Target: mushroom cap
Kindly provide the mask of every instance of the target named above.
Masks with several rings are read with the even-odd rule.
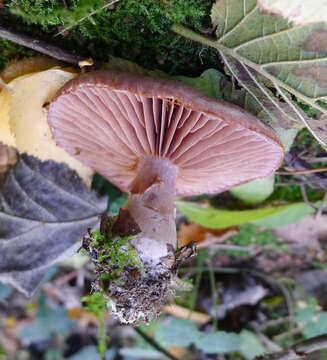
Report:
[[[176,184],[176,196],[194,195],[204,193],[218,193],[240,184],[269,175],[279,167],[283,158],[283,147],[271,128],[263,124],[252,115],[235,105],[208,97],[177,81],[118,72],[93,72],[78,77],[65,84],[54,97],[50,105],[48,120],[54,137],[58,145],[87,165],[95,170],[124,191],[129,192],[136,174],[139,161],[145,154],[168,159],[179,168]]]

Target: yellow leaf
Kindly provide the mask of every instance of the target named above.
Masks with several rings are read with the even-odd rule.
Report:
[[[11,89],[10,104],[9,108],[10,128],[15,137],[16,147],[20,153],[25,153],[35,156],[44,161],[48,160],[52,160],[65,163],[77,172],[89,185],[93,171],[80,163],[79,161],[72,157],[56,144],[52,136],[51,132],[47,119],[47,106],[58,90],[68,81],[78,75],[77,74],[57,68],[56,68],[22,76],[15,79],[9,83]]]
[[[72,157],[57,145],[53,139],[47,119],[47,105],[58,90],[68,81],[76,76],[72,68],[62,69],[57,67],[47,70],[34,73],[30,73],[20,76],[9,82],[7,87],[2,89],[0,93],[0,141],[8,145],[15,146],[20,153],[25,153],[35,156],[44,161],[49,160],[66,163],[71,168],[76,171],[89,186],[94,172]],[[7,73],[7,80],[14,72],[22,74],[25,70],[22,68],[16,68]],[[29,69],[37,70],[36,67],[30,66]]]
[[[42,71],[46,70],[55,66],[60,66],[61,63],[54,59],[46,56],[35,56],[35,57],[20,59],[22,60],[14,60],[8,63],[3,71],[0,75],[3,80],[7,83],[16,78],[23,75]]]
[[[9,91],[5,88],[0,89],[0,141],[7,145],[11,146],[15,146],[15,140],[13,135],[11,132],[9,122],[9,111],[10,95]]]

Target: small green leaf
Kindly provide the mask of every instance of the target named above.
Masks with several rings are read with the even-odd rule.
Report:
[[[195,344],[201,350],[209,354],[217,354],[228,353],[239,350],[241,346],[242,342],[242,338],[238,335],[234,333],[228,333],[221,331],[209,334],[204,334],[198,338]]]
[[[262,202],[270,196],[274,190],[274,175],[268,177],[263,179],[259,179],[233,188],[229,190],[233,196],[241,200],[245,203],[250,204],[254,204]]]
[[[148,359],[151,360],[162,359],[163,355],[162,353],[151,348],[145,348],[136,347],[132,348],[122,348],[119,350],[119,354],[125,358],[125,357],[129,359],[136,359],[136,360],[140,359],[144,360]]]
[[[101,356],[99,355],[95,346],[85,346],[79,351],[73,355],[69,357],[69,360],[101,360]],[[116,356],[116,350],[115,348],[111,348],[111,349],[106,351],[105,358],[105,360],[114,360]]]
[[[242,343],[240,349],[241,354],[247,359],[252,359],[256,357],[257,356],[262,355],[267,351],[260,341],[257,335],[250,331],[246,330],[242,330],[241,334],[240,335],[242,339]]]
[[[188,346],[194,342],[200,336],[196,324],[189,320],[178,319],[174,319],[169,322],[161,326],[157,332],[155,336],[156,340],[157,341],[164,346],[177,346],[184,347]]]
[[[322,335],[327,333],[327,312],[323,312],[316,317],[314,317],[312,321],[305,326],[302,331],[303,335],[307,338],[311,338],[317,336]]]
[[[309,306],[308,304],[308,306],[304,308],[299,308],[298,306],[296,313],[297,313],[296,318],[296,322],[298,325],[307,323],[312,321],[315,316],[317,316],[317,310],[315,306]]]
[[[177,76],[173,77],[173,78],[182,82],[194,88],[204,94],[208,96],[212,97],[216,99],[222,99],[223,95],[221,91],[220,83],[225,76],[218,71],[214,69],[208,69],[202,73],[200,77],[194,78],[182,76]]]
[[[266,226],[268,228],[273,228],[293,223],[301,219],[306,215],[314,213],[314,209],[304,203],[296,203],[288,205],[284,205],[251,210],[234,211],[228,210],[221,210],[213,208],[206,208],[189,202],[181,201],[176,202],[179,211],[189,219],[205,227],[213,229],[217,229],[249,223]]]

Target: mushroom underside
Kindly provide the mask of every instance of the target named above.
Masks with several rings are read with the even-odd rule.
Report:
[[[52,131],[57,143],[69,153],[108,179],[125,192],[130,191],[140,159],[146,155],[168,159],[179,168],[175,196],[193,195],[204,193],[218,193],[237,185],[268,175],[279,166],[283,155],[283,150],[274,135],[266,136],[262,130],[258,132],[254,130],[257,126],[249,120],[246,128],[244,124],[244,112],[235,115],[235,109],[231,107],[230,114],[236,121],[229,122],[218,114],[207,113],[205,108],[201,111],[192,109],[174,97],[161,97],[157,94],[151,97],[145,96],[125,90],[111,88],[110,85],[98,83],[93,86],[83,86],[84,82],[59,95],[50,106],[49,120]]]

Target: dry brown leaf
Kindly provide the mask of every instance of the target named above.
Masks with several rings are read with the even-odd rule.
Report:
[[[0,142],[0,174],[4,174],[10,166],[14,166],[17,161],[17,155],[16,151],[13,147],[9,147],[5,145]]]
[[[69,318],[78,321],[81,326],[86,327],[89,325],[99,326],[100,324],[98,320],[95,316],[95,315],[85,310],[84,308],[80,307],[76,307],[69,310],[68,310],[67,314]]]
[[[208,234],[213,235],[218,238],[223,236],[226,232],[228,232],[232,229],[238,230],[236,227],[223,229],[217,229],[217,230],[205,228],[198,224],[191,222],[188,224],[181,224],[180,229],[178,235],[178,248],[185,246],[191,242],[200,243],[206,240]]]

